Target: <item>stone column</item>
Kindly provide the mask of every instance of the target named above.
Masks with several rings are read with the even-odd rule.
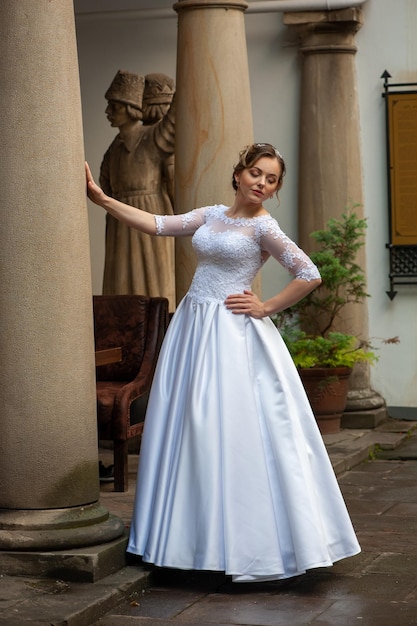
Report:
[[[298,30],[302,60],[300,116],[299,164],[299,244],[307,251],[312,250],[311,232],[323,228],[330,217],[339,217],[347,208],[356,204],[355,210],[359,217],[363,216],[363,191],[359,111],[355,62],[356,47],[354,41],[356,33],[362,25],[362,13],[360,9],[351,8],[343,10],[284,14],[284,23]],[[370,388],[370,374],[368,364],[355,367],[352,377],[347,410],[349,414],[344,420],[343,426],[360,427],[374,426],[386,417],[385,401]],[[366,338],[368,334],[368,312],[366,302],[348,308],[343,317],[340,330]],[[365,267],[365,250],[358,261]]]
[[[98,504],[99,494],[95,397],[95,375],[88,228],[86,207],[81,109],[73,5],[71,0],[52,2],[48,0],[3,0],[0,6],[0,130],[1,134],[0,169],[1,209],[0,230],[0,346],[0,562],[4,573],[6,551],[40,551],[59,550],[107,542],[123,534],[123,524]]]
[[[244,146],[253,142],[253,132],[251,102],[244,20],[244,12],[248,5],[244,0],[181,0],[173,6],[178,13],[178,38],[176,92],[177,101],[176,118],[176,206],[178,211],[185,212],[197,207],[218,203],[230,204],[233,200],[232,175],[233,166],[237,161],[239,152]],[[177,298],[181,299],[188,288],[196,265],[190,240],[178,238],[176,253],[176,278]]]

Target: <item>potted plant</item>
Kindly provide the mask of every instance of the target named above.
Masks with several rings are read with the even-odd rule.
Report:
[[[339,332],[329,332],[327,336],[309,336],[305,332],[287,325],[281,333],[297,367],[319,427],[322,434],[336,433],[340,431],[341,418],[346,406],[349,381],[353,366],[357,363],[362,362],[374,363],[378,358],[368,344],[362,346],[355,336]]]
[[[342,309],[351,304],[359,303],[369,296],[366,290],[365,272],[356,261],[358,250],[365,244],[366,219],[359,218],[354,211],[355,206],[350,210],[345,210],[340,219],[330,218],[325,229],[310,234],[320,248],[311,254],[312,261],[318,266],[322,279],[322,284],[301,301],[273,318],[295,362],[320,429],[323,434],[339,431],[341,417],[346,406],[349,377],[355,364],[359,362],[375,363],[377,357],[369,341],[338,331],[337,326]],[[392,338],[386,343],[396,343],[399,338]]]

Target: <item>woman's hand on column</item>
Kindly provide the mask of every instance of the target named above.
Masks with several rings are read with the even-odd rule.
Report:
[[[102,206],[106,198],[106,196],[102,190],[95,182],[92,175],[91,171],[87,162],[85,164],[86,177],[87,187],[87,195],[89,199],[97,205]]]

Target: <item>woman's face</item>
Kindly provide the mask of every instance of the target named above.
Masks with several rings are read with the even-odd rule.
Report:
[[[246,168],[241,172],[235,175],[235,179],[238,185],[239,191],[247,201],[261,204],[272,196],[277,191],[281,174],[281,167],[277,159],[272,157],[264,156],[258,159],[252,167]]]

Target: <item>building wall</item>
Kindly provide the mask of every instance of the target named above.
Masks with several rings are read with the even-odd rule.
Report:
[[[389,405],[417,407],[417,286],[398,287],[398,294],[392,302],[387,298],[389,265],[388,253],[384,246],[389,241],[388,220],[388,199],[387,195],[385,114],[381,75],[386,68],[392,76],[391,82],[417,82],[417,46],[415,36],[417,28],[417,4],[412,0],[403,0],[393,3],[388,0],[369,0],[364,8],[365,23],[357,38],[358,49],[357,58],[358,85],[361,116],[362,149],[364,169],[365,210],[368,220],[367,265],[368,277],[370,332],[373,337],[388,337],[399,335],[401,342],[398,346],[382,346],[379,352],[380,360],[371,373],[374,386],[386,398]]]
[[[384,346],[378,339],[380,361],[372,368],[373,387],[385,397],[389,406],[417,407],[417,286],[400,287],[393,302],[387,298],[389,261],[385,245],[388,240],[388,213],[386,172],[385,117],[381,75],[385,68],[391,73],[393,82],[417,82],[417,6],[414,0],[368,0],[363,8],[365,24],[356,38],[358,49],[356,60],[361,121],[365,210],[368,221],[367,250],[368,290],[371,295],[368,304],[371,337],[384,338],[400,335],[401,344]],[[143,74],[160,71],[176,77],[176,18],[156,19],[141,19],[138,13],[125,17],[105,14],[108,8],[172,8],[171,0],[117,0],[77,0],[75,4],[84,124],[85,153],[94,173],[97,177],[102,156],[115,135],[106,118],[104,93],[119,68]],[[279,202],[271,201],[268,208],[290,237],[297,239],[297,175],[300,60],[294,34],[283,25],[281,13],[246,14],[246,30],[251,84],[255,140],[274,143],[284,155],[288,171]],[[89,213],[93,291],[100,294],[104,259],[104,241],[105,219],[100,208],[89,206]],[[262,278],[264,296],[268,297],[277,292],[287,280],[287,274],[272,260],[264,268]],[[213,198],[213,202],[221,202],[222,198]],[[225,171],[228,178],[232,171]]]

